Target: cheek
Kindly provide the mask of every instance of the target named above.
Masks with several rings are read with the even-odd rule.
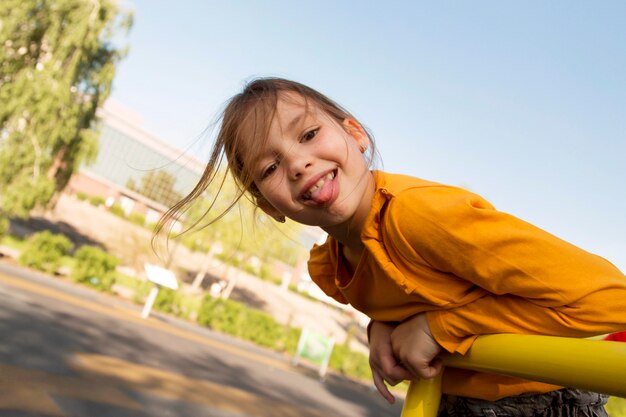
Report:
[[[276,174],[280,174],[277,171],[276,173],[269,178],[265,179],[259,189],[264,198],[268,201],[274,205],[279,202],[284,200],[289,195],[289,191],[286,186],[282,176]]]

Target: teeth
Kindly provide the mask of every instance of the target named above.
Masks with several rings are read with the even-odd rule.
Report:
[[[323,177],[319,180],[308,190],[304,193],[303,192],[302,199],[307,200],[311,198],[311,194],[316,191],[323,186],[325,182],[334,179],[335,175],[334,171],[330,172],[330,173]]]

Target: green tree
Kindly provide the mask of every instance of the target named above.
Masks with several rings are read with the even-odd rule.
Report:
[[[0,70],[0,184],[0,219],[10,216],[27,217],[32,208],[48,206],[56,194],[66,186],[71,176],[81,163],[92,161],[97,153],[97,133],[94,127],[97,109],[109,95],[116,65],[126,52],[115,43],[122,31],[127,32],[132,23],[132,15],[119,9],[117,0],[3,0],[0,4]]]
[[[134,181],[131,178],[127,183],[128,188],[166,206],[171,206],[181,199],[182,195],[175,190],[174,187],[176,180],[174,176],[168,172],[160,170],[161,171],[151,171],[149,172],[141,178],[141,186],[137,187]]]
[[[279,260],[294,267],[302,257],[307,258],[310,248],[304,246],[300,239],[303,226],[292,221],[279,225],[271,218],[263,214],[260,219],[257,220],[257,224],[253,232],[253,236],[255,243],[257,256],[262,260],[267,262],[271,259]]]

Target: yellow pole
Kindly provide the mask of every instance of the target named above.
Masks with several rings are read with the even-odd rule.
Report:
[[[580,388],[626,398],[626,343],[544,336],[501,334],[479,336],[465,356],[456,354],[443,357],[443,361],[446,366],[507,375],[563,386]],[[441,393],[421,381],[414,387],[417,382],[412,382],[405,401],[402,417],[435,417],[437,411],[413,406],[421,401],[432,403]],[[412,398],[423,396],[424,400]]]
[[[409,386],[403,407],[402,414],[403,417],[435,417],[437,414],[441,397],[441,385],[442,373],[436,377],[431,379],[424,379],[412,381]]]
[[[479,337],[465,356],[455,354],[444,358],[444,363],[448,366],[513,376],[563,386],[575,387],[622,397],[626,397],[626,343],[557,337],[530,335],[499,334]]]

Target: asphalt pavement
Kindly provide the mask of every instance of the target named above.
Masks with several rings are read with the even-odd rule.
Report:
[[[168,316],[155,314],[146,319],[140,318],[141,306],[62,280],[0,262],[0,417],[66,416],[71,417],[167,417],[171,416],[216,417],[389,417],[400,416],[402,401],[390,407],[371,387],[336,374],[331,374],[321,382],[313,368],[291,366],[291,358]]]

